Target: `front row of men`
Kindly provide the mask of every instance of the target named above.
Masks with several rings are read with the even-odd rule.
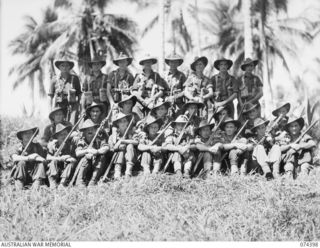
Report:
[[[49,117],[52,123],[46,127],[39,143],[33,140],[39,131],[37,127],[25,127],[16,133],[22,145],[12,156],[14,164],[11,174],[17,188],[21,189],[31,183],[35,189],[42,185],[47,184],[52,188],[76,185],[94,185],[101,181],[105,182],[111,179],[120,179],[124,174],[127,179],[141,170],[145,176],[162,172],[170,172],[186,178],[195,177],[206,178],[221,174],[242,175],[249,173],[259,173],[265,176],[268,180],[283,176],[290,178],[308,174],[312,167],[312,150],[317,144],[307,133],[311,127],[302,133],[305,123],[302,117],[288,116],[291,104],[285,103],[280,105],[273,113],[275,119],[271,121],[258,117],[258,104],[247,104],[242,113],[241,121],[232,119],[227,108],[221,107],[216,109],[213,116],[210,120],[201,118],[199,114],[205,104],[192,101],[183,104],[182,113],[175,118],[170,118],[168,113],[171,106],[170,102],[158,102],[147,116],[142,121],[132,110],[137,101],[136,96],[129,96],[118,104],[117,110],[111,110],[106,118],[104,112],[106,107],[102,104],[94,103],[86,109],[86,114],[73,126],[64,120],[65,108],[56,108],[50,113]]]

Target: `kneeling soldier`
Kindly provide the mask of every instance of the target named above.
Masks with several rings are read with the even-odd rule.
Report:
[[[305,123],[303,117],[298,117],[292,116],[288,118],[288,122],[285,127],[290,137],[289,141],[286,145],[282,145],[281,149],[283,153],[286,153],[284,157],[284,162],[285,164],[284,169],[287,177],[292,177],[296,167],[300,171],[302,175],[308,175],[308,174],[312,167],[312,154],[311,150],[317,145],[312,138],[312,137],[307,134],[301,136],[301,131]]]
[[[159,172],[161,166],[163,161],[162,159],[163,155],[161,152],[162,148],[161,146],[163,139],[154,140],[157,136],[159,130],[162,123],[161,119],[157,119],[150,115],[146,120],[145,130],[146,134],[139,140],[138,150],[142,152],[141,163],[142,168],[143,166],[144,175],[149,175],[151,171],[151,165],[153,169],[152,173],[155,174]]]
[[[48,173],[50,188],[54,190],[57,186],[57,184],[60,180],[60,185],[67,186],[72,178],[77,162],[75,153],[76,145],[76,141],[75,143],[76,138],[69,138],[64,145],[63,143],[64,141],[71,130],[73,126],[67,125],[58,124],[55,132],[52,137],[53,140],[49,142],[48,146],[48,150],[47,161],[51,161],[48,165],[49,170]],[[61,149],[60,154],[56,154],[60,148]]]
[[[134,116],[130,115],[126,115],[122,113],[118,113],[118,114],[113,122],[113,126],[117,127],[117,133],[113,133],[113,135],[109,137],[109,141],[110,149],[114,151],[115,159],[111,162],[115,165],[114,174],[114,178],[118,180],[121,176],[121,172],[124,165],[127,167],[125,172],[126,178],[132,176],[132,172],[136,159],[136,150],[135,146],[137,146],[138,142],[133,135],[132,125]],[[108,165],[112,167],[112,164]]]
[[[32,128],[28,127],[24,127],[19,131],[17,133],[17,138],[21,141],[21,145],[11,156],[14,163],[14,166],[11,172],[10,177],[15,180],[15,185],[17,189],[23,189],[23,187],[32,182],[34,188],[38,188],[43,182],[46,178],[45,165],[46,167],[45,156],[45,152],[40,144],[36,142],[32,142],[33,138],[37,135],[38,131],[37,127]]]
[[[109,151],[109,147],[107,141],[107,136],[105,132],[99,132],[99,135],[95,136],[100,129],[98,124],[93,123],[91,119],[87,119],[83,124],[79,131],[82,132],[82,138],[78,141],[77,146],[75,153],[77,158],[81,158],[74,175],[72,180],[71,185],[75,182],[76,185],[86,185],[88,180],[90,185],[95,185],[98,181],[100,177],[105,169],[105,154]],[[96,137],[96,139],[93,138]]]

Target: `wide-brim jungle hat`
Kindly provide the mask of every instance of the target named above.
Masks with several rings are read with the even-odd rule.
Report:
[[[175,119],[177,120],[172,121],[171,126],[173,126],[178,123],[187,123],[189,119],[188,118],[186,115],[180,115]]]
[[[156,110],[160,107],[164,105],[165,107],[166,105],[167,109],[169,109],[171,105],[171,103],[167,101],[163,101],[159,100],[151,110],[151,114],[154,115],[155,115]]]
[[[303,118],[302,117],[294,116],[296,115],[293,115],[289,116],[289,118],[287,124],[285,125],[285,129],[288,130],[290,124],[295,123],[293,122],[298,122],[299,125],[301,129],[304,127],[305,122]]]
[[[175,53],[173,53],[169,55],[165,58],[165,62],[168,66],[169,64],[169,62],[172,61],[178,61],[178,66],[180,66],[183,62],[184,61],[182,57],[179,55]]]
[[[291,104],[288,102],[280,102],[278,103],[277,104],[276,109],[272,111],[272,115],[274,116],[278,116],[278,112],[282,107],[283,109],[283,107],[287,109],[287,112],[289,112],[291,107]]]
[[[123,97],[122,102],[121,100],[118,104],[119,107],[122,107],[124,103],[130,100],[134,101],[133,102],[133,106],[135,106],[135,105],[137,101],[137,100],[136,96],[132,95],[128,96],[129,95],[123,95]]]
[[[65,108],[59,107],[55,107],[49,114],[49,118],[52,122],[54,118],[54,116],[57,112],[62,111],[65,116],[66,114],[67,109]]]
[[[163,123],[163,122],[159,117],[158,119],[150,115],[150,116],[147,117],[145,123],[144,130],[147,131],[149,126],[153,124],[154,123],[158,123],[159,127],[160,128]]]
[[[127,114],[127,115],[121,112],[119,112],[115,117],[115,118],[112,123],[114,124],[112,125],[118,126],[118,123],[120,120],[125,118],[129,121],[132,119],[130,118],[134,118],[131,114]]]
[[[90,119],[86,119],[88,120],[85,120],[81,127],[80,129],[79,127],[79,131],[81,131],[81,132],[86,130],[87,129],[94,127],[99,127],[99,124],[95,123]]]
[[[240,121],[236,120],[235,120],[232,118],[228,117],[228,119],[227,117],[223,123],[222,123],[220,127],[222,131],[228,123],[234,123],[234,125],[238,128],[239,128],[241,124]]]
[[[33,135],[35,133],[38,128],[37,127],[33,127],[28,124],[24,124],[22,128],[19,130],[18,130],[16,134],[19,140],[22,140],[22,136],[24,132],[25,133],[31,131],[32,131]]]
[[[204,103],[195,101],[188,101],[190,102],[186,102],[182,107],[182,111],[185,112],[185,110],[189,107],[187,106],[193,105],[197,105],[198,109],[201,109],[205,106]]]
[[[202,120],[199,125],[199,126],[195,128],[195,134],[199,134],[199,132],[202,128],[206,127],[210,127],[210,131],[215,125],[215,123],[211,123],[211,124],[206,120]]]
[[[258,107],[259,105],[258,103],[252,104],[253,103],[249,103],[245,104],[245,105],[242,113],[245,114],[246,114],[252,110]]]
[[[208,61],[207,57],[203,56],[199,57],[195,57],[193,62],[192,62],[190,66],[193,71],[195,71],[195,66],[198,61],[202,61],[202,62],[204,65],[206,67],[208,63]]]
[[[133,59],[133,58],[121,52],[118,57],[113,60],[113,63],[118,66],[119,65],[119,61],[126,60],[128,61],[128,65],[130,65],[132,63]]]
[[[54,64],[59,70],[60,65],[63,63],[68,63],[70,65],[70,69],[72,69],[74,66],[74,62],[70,60],[65,57],[60,57],[60,58],[55,60]]]
[[[229,59],[223,58],[219,58],[221,59],[218,59],[214,61],[214,67],[218,70],[220,70],[219,67],[220,62],[227,62],[228,66],[228,70],[232,67],[233,63],[233,61]]]
[[[140,59],[139,64],[142,65],[147,61],[151,61],[152,64],[156,64],[157,63],[157,59],[154,57],[153,57],[149,54],[146,55],[142,58]]]
[[[100,103],[92,102],[92,104],[86,108],[86,113],[89,117],[90,113],[90,112],[93,108],[98,107],[101,111],[103,114],[105,111],[105,105],[102,103]]]
[[[267,126],[268,125],[270,121],[269,120],[265,120],[261,118],[258,118],[254,120],[254,126],[250,129],[253,131],[255,131],[259,126],[263,125]]]
[[[56,125],[56,129],[54,133],[52,134],[52,138],[56,138],[57,137],[59,133],[64,132],[62,131],[67,130],[69,134],[70,130],[71,132],[72,126],[70,125],[64,125],[60,123]]]
[[[246,58],[244,62],[242,63],[240,67],[242,71],[245,71],[245,67],[248,65],[253,64],[255,67],[259,62],[259,60],[253,60],[250,58]]]
[[[88,62],[89,67],[92,68],[92,65],[95,63],[100,63],[102,68],[104,66],[106,65],[106,59],[105,57],[101,57],[97,56],[95,57]]]

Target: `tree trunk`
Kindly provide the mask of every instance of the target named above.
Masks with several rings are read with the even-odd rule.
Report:
[[[252,17],[251,8],[252,3],[251,0],[243,0],[242,6],[242,10],[244,19],[244,41],[245,53],[245,57],[253,57],[253,51],[252,32],[252,25],[251,21]]]
[[[165,20],[164,16],[165,12],[165,8],[166,0],[162,0],[158,2],[160,3],[159,7],[159,16],[160,34],[160,51],[159,66],[159,70],[158,70],[160,74],[163,74],[164,70],[164,66],[165,48]]]

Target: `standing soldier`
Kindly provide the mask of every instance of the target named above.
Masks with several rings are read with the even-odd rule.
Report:
[[[67,120],[71,122],[74,125],[77,121],[80,104],[81,94],[81,89],[80,82],[78,76],[70,73],[71,70],[74,66],[74,62],[70,61],[66,58],[62,58],[55,61],[55,65],[60,71],[60,75],[54,76],[51,82],[48,94],[50,98],[50,103],[51,109],[58,106],[59,107],[64,108],[68,110]]]
[[[163,80],[159,74],[152,69],[152,65],[157,63],[157,59],[150,56],[151,55],[147,55],[141,59],[139,63],[143,68],[142,72],[137,74],[133,86],[133,93],[137,98],[138,102],[135,107],[135,112],[139,115],[141,119],[144,117],[144,111],[145,109],[149,110],[153,108],[158,98],[164,98],[165,92],[169,90],[167,83]]]
[[[221,58],[214,62],[214,67],[220,72],[211,78],[211,82],[213,90],[213,94],[215,101],[215,108],[226,105],[229,109],[231,118],[234,118],[234,107],[233,100],[237,98],[238,90],[238,82],[235,77],[229,74],[228,70],[232,67],[233,63],[230,59]]]
[[[38,128],[25,125],[24,127],[17,132],[17,138],[21,141],[21,145],[17,149],[12,155],[11,157],[14,163],[14,166],[11,172],[10,177],[15,180],[15,185],[17,189],[21,189],[28,184],[33,183],[33,187],[36,189],[42,184],[46,178],[46,174],[45,167],[46,166],[45,157],[46,155],[44,150],[40,144],[31,140],[37,135]]]
[[[51,161],[48,164],[49,171],[47,172],[50,186],[51,190],[56,188],[58,183],[65,188],[67,186],[72,178],[77,162],[75,153],[76,145],[76,138],[69,138],[64,145],[60,153],[61,154],[55,154],[63,143],[68,134],[71,130],[72,126],[68,125],[58,124],[55,132],[53,135],[51,140],[48,145],[48,150],[47,161]]]
[[[186,77],[183,72],[182,72],[177,69],[183,62],[183,61],[182,57],[174,53],[172,54],[171,54],[165,58],[165,62],[169,67],[169,71],[166,73],[165,78],[170,90],[168,91],[166,95],[168,96],[167,100],[177,107],[180,110],[183,104],[183,100],[184,92],[183,93],[184,82],[186,81]]]
[[[209,78],[204,75],[203,72],[208,63],[208,59],[204,56],[200,57],[196,57],[190,66],[192,70],[192,72],[187,79],[185,83],[184,95],[185,95],[187,101],[201,102],[203,103],[207,102],[207,111],[210,107],[210,103],[209,101],[213,94],[212,87]]]
[[[128,66],[132,63],[133,59],[133,58],[128,56],[121,52],[117,58],[113,60],[113,62],[118,68],[110,73],[108,76],[107,85],[107,94],[109,103],[112,105],[121,101],[124,95],[130,95],[130,88],[132,87],[134,80],[132,73],[128,70]]]
[[[252,73],[258,63],[258,60],[253,60],[250,58],[246,58],[242,65],[240,66],[241,70],[245,72],[238,80],[240,84],[239,88],[238,99],[238,108],[237,106],[238,114],[241,109],[243,105],[249,103],[254,104],[258,104],[258,108],[259,116],[261,113],[261,109],[260,105],[259,100],[263,95],[263,85],[259,77],[255,75]]]
[[[287,140],[287,144],[282,145],[281,148],[282,153],[285,153],[284,160],[285,165],[284,168],[287,177],[292,178],[295,170],[301,171],[301,175],[307,175],[312,168],[312,161],[313,163],[312,154],[312,149],[317,146],[315,142],[309,134],[305,134],[300,140],[301,131],[305,123],[303,117],[290,116],[287,123],[285,127],[290,137],[290,140]],[[300,142],[295,142],[297,140]]]
[[[93,102],[98,103],[102,103],[104,104],[106,109],[107,109],[107,75],[101,72],[101,70],[106,64],[105,58],[97,57],[93,58],[88,64],[91,70],[91,74],[86,77],[84,82],[82,86],[83,95],[82,98],[82,110],[85,111]]]

